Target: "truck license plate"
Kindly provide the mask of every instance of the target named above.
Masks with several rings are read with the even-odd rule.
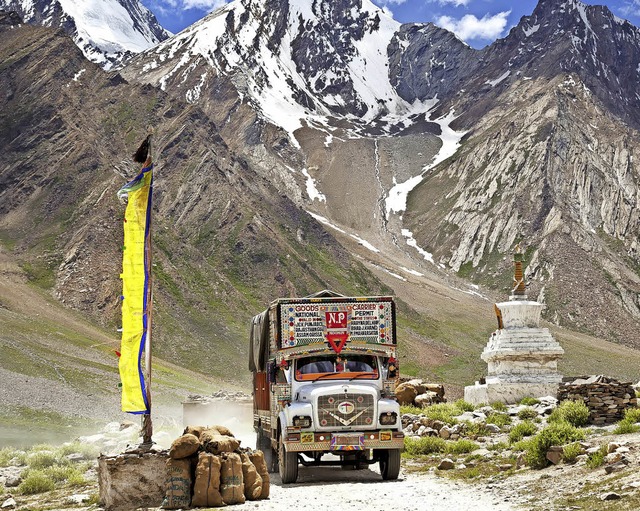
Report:
[[[330,446],[330,450],[338,451],[359,450],[364,450],[364,435],[360,433],[333,433],[331,439]]]

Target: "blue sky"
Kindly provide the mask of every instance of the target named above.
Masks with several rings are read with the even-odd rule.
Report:
[[[538,0],[371,0],[376,4],[388,10],[398,22],[432,22],[457,34],[460,38],[475,48],[480,48],[507,34],[510,28],[516,25],[522,16],[531,14]],[[164,27],[173,32],[177,33],[216,8],[227,3],[227,0],[141,0],[143,4],[153,12]],[[629,20],[636,26],[640,25],[640,0],[583,0],[583,3],[594,5],[607,5],[617,16]]]

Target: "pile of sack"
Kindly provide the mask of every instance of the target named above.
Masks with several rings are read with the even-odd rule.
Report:
[[[223,426],[187,426],[182,436],[175,440],[172,444],[166,466],[167,472],[165,500],[161,506],[165,509],[176,509],[192,507],[219,507],[232,504],[240,504],[248,500],[268,499],[270,488],[269,476],[262,450],[240,449],[240,441],[236,439],[229,429]]]

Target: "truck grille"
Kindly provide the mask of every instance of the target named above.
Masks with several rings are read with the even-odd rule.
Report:
[[[374,427],[374,400],[372,395],[366,394],[349,394],[342,393],[323,396],[318,397],[318,423],[319,427],[324,429],[341,428],[347,427],[352,428],[369,428]]]

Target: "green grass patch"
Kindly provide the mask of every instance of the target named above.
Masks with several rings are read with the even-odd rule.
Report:
[[[566,445],[563,448],[563,460],[567,463],[574,463],[579,455],[582,454],[583,450],[582,446],[578,442]]]
[[[499,412],[492,412],[487,416],[486,421],[487,424],[493,424],[502,427],[508,425],[512,423],[512,419],[508,414]]]
[[[546,453],[551,446],[562,446],[568,443],[583,440],[585,435],[584,431],[565,421],[558,421],[550,424],[544,429],[531,439],[527,446],[526,453],[526,458],[527,464],[533,468],[539,469],[545,467],[550,463],[546,458]]]
[[[518,411],[517,416],[520,420],[530,420],[538,417],[538,414],[536,410],[529,406],[526,406],[526,407]]]
[[[528,421],[524,421],[514,426],[509,433],[509,442],[513,444],[521,441],[525,437],[531,436],[537,434],[537,428],[534,423]]]
[[[459,439],[459,440],[447,443],[445,452],[458,455],[472,452],[478,449],[480,447],[477,443],[467,439]]]
[[[587,467],[593,469],[598,468],[604,464],[607,453],[607,445],[602,445],[598,450],[590,454],[589,454],[588,458],[586,462]]]
[[[447,447],[447,443],[443,438],[437,437],[423,437],[418,439],[407,438],[405,441],[405,453],[409,456],[422,456],[437,453],[441,453],[446,452]]]
[[[499,402],[496,402],[490,403],[490,405],[494,410],[502,412],[507,412],[508,408],[505,403],[497,401]]]
[[[465,401],[463,398],[457,400],[454,404],[456,407],[464,412],[470,412],[474,410],[475,409],[474,405]]]
[[[561,422],[565,421],[579,428],[588,424],[589,416],[589,410],[585,403],[581,401],[574,401],[568,400],[560,403],[560,404],[557,408],[553,410],[548,419],[548,423]]]
[[[55,489],[55,483],[53,479],[40,470],[33,470],[28,473],[18,487],[18,492],[22,495],[30,495],[48,492]]]
[[[519,404],[521,405],[528,406],[533,406],[538,404],[541,402],[537,399],[532,397],[525,397],[520,400]]]

